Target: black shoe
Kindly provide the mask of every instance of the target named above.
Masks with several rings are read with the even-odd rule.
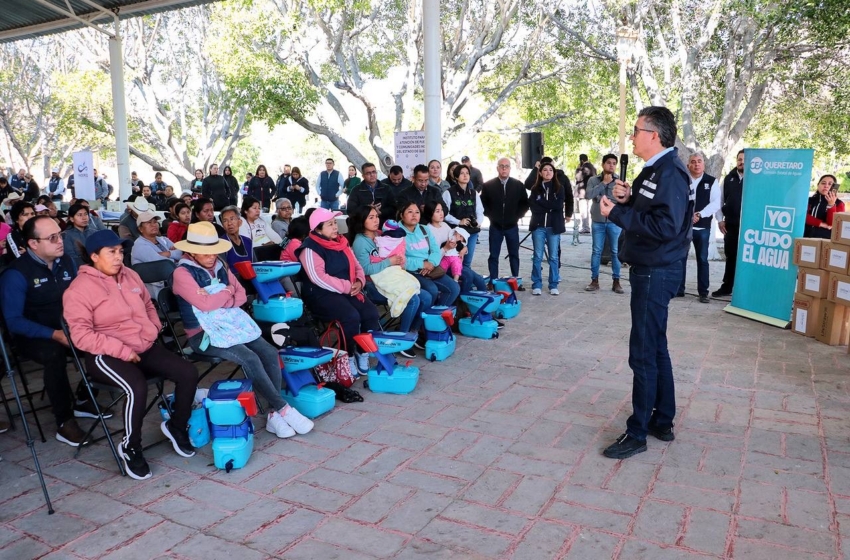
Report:
[[[517,289],[517,291],[521,291],[522,292],[526,291],[525,287],[521,285],[519,285]]]
[[[603,451],[604,456],[614,459],[625,459],[637,454],[647,451],[646,441],[638,440],[627,434],[623,434],[612,444]]]
[[[686,296],[685,295],[684,291],[679,293],[678,293],[674,296],[678,298]]]
[[[672,426],[665,428],[651,427],[648,429],[648,433],[657,439],[666,442],[670,442],[675,440],[675,435]]]
[[[425,350],[425,345],[427,341],[425,337],[424,336],[420,334],[414,343],[414,347],[421,350]]]
[[[412,359],[416,357],[416,355],[411,348],[406,350],[403,350],[398,352],[398,354],[405,358]]]
[[[732,292],[721,288],[721,289],[718,290],[711,293],[711,296],[716,298],[718,297],[722,297],[731,296]]]
[[[58,428],[55,436],[58,441],[65,443],[73,447],[77,447],[85,443],[85,434],[78,425],[74,418],[70,418],[61,424]]]
[[[188,428],[181,430],[174,427],[170,420],[162,422],[161,427],[163,434],[171,440],[174,449],[177,454],[187,458],[195,455],[195,450],[189,439],[188,432]]]
[[[708,296],[706,295],[700,295],[699,298],[699,302],[702,303],[706,304],[710,303],[710,300]]]
[[[501,329],[505,326],[504,322],[494,319],[494,320],[497,324],[497,329]]]
[[[494,286],[493,286],[492,282],[488,282],[486,285],[486,291],[490,292],[494,292],[495,290]]]
[[[97,415],[94,404],[91,400],[87,400],[82,403],[76,403],[74,406],[74,416],[77,418],[89,418],[96,419]],[[102,410],[104,419],[108,419],[113,417],[113,412],[105,411]]]
[[[138,480],[145,480],[152,476],[149,466],[143,456],[141,446],[135,447],[124,447],[122,444],[119,448],[119,454],[124,462],[126,473],[132,478]]]

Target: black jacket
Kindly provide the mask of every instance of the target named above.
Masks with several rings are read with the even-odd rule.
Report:
[[[487,216],[491,224],[501,229],[509,229],[515,227],[520,219],[525,215],[529,208],[528,194],[522,182],[517,179],[509,177],[503,189],[500,179],[496,177],[483,184],[481,195],[481,200],[485,216]]]
[[[215,210],[219,211],[230,204],[231,195],[229,186],[223,175],[208,175],[203,181],[202,188],[202,196],[213,201]]]
[[[739,175],[737,169],[733,169],[725,178],[723,184],[723,204],[721,209],[726,223],[732,225],[739,225],[742,205],[742,198],[743,180]]]
[[[687,257],[692,236],[692,221],[695,203],[690,198],[690,177],[687,170],[678,157],[677,149],[674,148],[650,166],[644,167],[632,184],[632,193],[627,203],[614,205],[608,218],[623,229],[624,242],[620,259],[633,265],[653,267],[666,266]]]
[[[297,203],[302,214],[307,202],[307,196],[309,193],[309,181],[306,177],[302,176],[295,182],[291,176],[286,179],[286,183],[283,196],[288,199],[289,199],[293,206],[294,207]],[[287,187],[296,185],[303,188],[303,191],[291,191],[285,190]]]
[[[574,212],[574,200],[571,182],[562,169],[556,169],[556,176],[560,185],[564,188],[565,192],[564,199],[564,214],[567,219],[571,218]],[[529,190],[533,187],[537,180],[537,176],[538,170],[534,167],[525,181],[525,188]]]
[[[418,205],[421,213],[426,204],[431,203],[443,202],[442,195],[440,189],[429,185],[424,192],[420,192],[415,185],[402,190],[395,199],[395,214],[410,201],[414,202]],[[396,219],[396,214],[391,218]],[[424,219],[420,216],[420,220]]]
[[[398,195],[406,189],[415,186],[409,179],[403,178],[399,185],[394,185],[388,177],[382,181],[386,187],[381,209],[381,222],[391,219],[395,219]]]
[[[556,193],[553,183],[543,183],[530,191],[529,202],[531,213],[531,219],[528,231],[533,231],[539,228],[551,227],[554,234],[560,234],[565,232],[564,201],[567,190],[562,184]]]
[[[275,184],[273,180],[267,176],[261,179],[259,176],[253,176],[248,187],[248,195],[253,197],[260,201],[261,208],[271,208],[271,202],[275,189]]]
[[[374,191],[362,181],[349,193],[347,201],[347,213],[351,215],[362,206],[369,205],[375,205],[380,204],[382,208],[386,192],[386,185],[381,182],[376,183]]]

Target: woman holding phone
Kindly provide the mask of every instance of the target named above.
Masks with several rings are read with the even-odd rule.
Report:
[[[804,233],[804,237],[830,239],[834,213],[845,211],[845,205],[838,197],[838,183],[834,175],[826,174],[819,179],[815,192],[809,199]]]

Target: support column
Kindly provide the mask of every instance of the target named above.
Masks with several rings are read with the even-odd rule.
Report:
[[[124,80],[123,48],[120,34],[119,23],[116,17],[115,24],[115,36],[109,38],[110,74],[112,90],[114,117],[114,127],[116,147],[117,175],[118,174],[116,187],[119,194],[119,200],[124,200],[131,195],[128,130],[125,99]]]
[[[423,12],[422,20],[423,30],[424,65],[424,123],[426,146],[426,159],[429,161],[433,159],[441,160],[442,137],[441,120],[441,64],[440,41],[440,0],[422,0]]]

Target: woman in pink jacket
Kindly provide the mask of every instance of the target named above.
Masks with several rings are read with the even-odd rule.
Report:
[[[124,410],[125,433],[119,452],[129,476],[138,480],[150,478],[151,471],[142,454],[141,429],[147,403],[147,376],[161,376],[176,383],[172,419],[162,423],[161,430],[171,441],[175,451],[184,458],[196,454],[188,436],[188,423],[197,383],[197,370],[193,365],[155,343],[162,326],[145,285],[136,272],[123,266],[123,254],[130,240],[121,240],[112,230],[102,230],[87,238],[83,258],[86,265],[81,266],[75,279],[64,293],[63,300],[64,317],[68,324],[73,344],[85,353],[86,371],[93,381],[115,385],[128,393]]]

